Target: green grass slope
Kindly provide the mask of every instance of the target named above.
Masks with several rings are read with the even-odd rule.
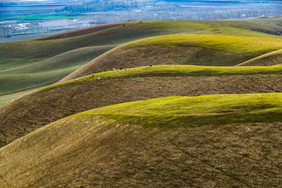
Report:
[[[265,66],[278,65],[282,63],[282,49],[281,49],[279,50],[278,50],[264,54],[255,58],[249,60],[238,65],[236,66]]]
[[[266,33],[271,34],[278,35],[282,35],[282,17],[280,16],[276,17],[267,17],[255,18],[240,20],[236,20],[220,21],[216,21],[217,24],[221,24],[225,26],[232,27],[240,28],[250,30]]]
[[[160,66],[151,66],[115,71],[103,72],[47,87],[39,90],[23,97],[0,108],[0,147],[5,145],[20,137],[25,135],[40,127],[64,117],[94,108],[125,102],[171,96],[195,96],[211,94],[232,94],[255,93],[269,93],[282,92],[282,78],[281,74],[282,70],[282,66],[252,67],[224,67],[176,65],[164,65]]]
[[[27,90],[11,94],[6,95],[2,95],[2,97],[0,94],[0,107],[4,106],[6,104],[19,98],[27,94],[32,92],[33,91],[37,90],[35,89],[29,89],[31,90]]]
[[[281,145],[282,94],[248,94],[246,95],[215,95],[195,97],[170,97],[122,104],[91,110],[62,119],[37,130],[23,137],[0,149],[0,183],[2,188],[20,187],[110,187],[114,185],[118,187],[203,187],[214,186],[223,187],[227,185],[233,187],[279,187],[280,183]]]
[[[130,24],[125,27],[120,26],[88,34],[70,38],[65,38],[56,40],[38,41],[25,41],[6,43],[1,43],[0,45],[1,69],[6,69],[3,66],[13,62],[17,65],[16,63],[22,64],[34,62],[47,58],[72,50],[84,47],[102,45],[119,44],[150,36],[170,34],[183,33],[218,34],[213,29],[223,29],[221,34],[226,35],[232,35],[247,36],[271,38],[276,36],[272,35],[268,35],[251,31],[222,26],[216,26],[199,22],[183,21],[149,21],[141,23]]]
[[[110,45],[115,46],[138,39],[147,37],[167,34],[186,33],[212,34],[221,35],[233,35],[259,37],[272,38],[282,38],[279,36],[269,35],[240,28],[228,27],[221,24],[213,23],[214,22],[208,23],[192,21],[144,21],[141,23],[135,23],[127,24],[126,27],[121,26],[109,27],[98,26],[93,28],[88,28],[69,32],[56,35],[55,38],[60,38],[55,40],[33,40],[17,42],[5,43],[0,43],[0,71],[6,71],[10,72],[10,77],[12,77],[20,72],[26,72],[26,67],[34,66],[36,64],[45,68],[39,71],[44,78],[44,72],[49,72],[44,69],[50,69],[46,63],[50,58],[54,58],[61,54],[80,49],[81,55],[80,57],[81,61],[70,63],[70,67],[75,63],[77,67],[89,61],[90,56],[85,56],[83,55],[89,51],[84,47],[97,47],[96,51],[104,52],[105,48],[104,45]],[[32,87],[36,84],[46,84],[35,79],[34,77],[35,83],[26,84],[25,86]],[[69,73],[63,69],[60,65],[55,71],[62,71],[61,77]],[[59,60],[53,59],[55,63],[49,63],[52,68],[54,64],[58,65],[62,62]],[[24,88],[20,88],[20,85],[8,92],[14,92],[20,89],[26,89]],[[39,73],[35,67],[32,72],[27,73],[26,77],[30,77],[29,73]],[[49,84],[50,83],[55,80],[47,75]],[[92,58],[93,58],[101,54],[94,52]],[[0,87],[2,89],[7,91],[7,88]],[[64,56],[68,59],[68,53]],[[69,66],[67,69],[72,70]],[[14,73],[11,69],[15,69]],[[100,50],[97,48],[101,47]]]
[[[28,64],[24,65],[13,65],[13,63],[9,64],[4,70],[0,70],[0,94],[14,93],[14,92],[27,89],[41,85],[53,83],[57,81],[63,77],[74,71],[82,65],[88,62],[99,55],[114,47],[110,45],[108,46],[104,46],[85,47],[69,51],[41,61]]]
[[[228,36],[201,35],[197,34],[180,34],[178,35],[167,35],[143,39],[115,48],[100,56],[61,80],[64,81],[99,72],[122,68],[128,68],[148,65],[171,64],[184,64],[216,66],[233,66],[268,52],[282,48],[282,39],[272,39],[248,37]]]

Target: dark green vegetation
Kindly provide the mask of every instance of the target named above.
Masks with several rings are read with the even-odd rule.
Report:
[[[7,105],[0,109],[0,145],[0,147],[38,128],[67,116],[87,110],[99,107],[125,102],[169,96],[194,96],[212,94],[222,94],[265,93],[282,92],[282,78],[281,76],[282,66],[252,67],[224,67],[176,65],[162,65],[149,67],[151,66],[115,71],[103,72],[47,87],[25,96]]]
[[[279,187],[279,166],[281,162],[281,140],[282,94],[249,94],[247,95],[216,95],[196,97],[172,97],[122,104],[100,108],[74,115],[55,122],[33,132],[0,149],[0,183],[3,188],[18,187],[109,187],[113,185],[120,187],[181,187],[214,186],[225,187],[226,185],[236,187]],[[213,117],[220,117],[218,120]]]

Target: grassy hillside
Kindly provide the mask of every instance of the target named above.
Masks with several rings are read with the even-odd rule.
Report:
[[[256,32],[245,30],[221,26],[217,26],[188,21],[149,21],[141,23],[131,24],[124,27],[120,26],[88,34],[75,37],[55,40],[39,41],[25,41],[6,43],[0,43],[1,70],[6,68],[2,66],[10,63],[11,62],[23,64],[26,64],[40,60],[72,50],[88,46],[107,45],[118,44],[127,42],[146,37],[158,35],[182,33],[218,34],[260,37],[268,38],[273,37],[281,38],[280,36],[268,35]],[[214,29],[221,29],[224,30],[220,33]],[[8,62],[7,60],[12,60]]]
[[[11,79],[18,74],[25,73],[22,77],[27,79],[32,77],[35,82],[26,82],[22,88],[21,84],[16,84],[12,87],[6,88],[0,87],[0,93],[5,93],[14,92],[23,89],[27,89],[36,85],[40,85],[52,82],[57,79],[58,74],[54,73],[55,77],[46,76],[48,80],[44,79],[46,71],[47,75],[50,69],[54,69],[51,71],[61,72],[60,77],[62,78],[80,66],[86,63],[97,56],[115,46],[138,39],[147,37],[167,34],[190,33],[224,35],[246,36],[270,38],[281,38],[281,36],[270,35],[245,29],[239,27],[240,23],[235,27],[229,27],[216,22],[207,22],[209,23],[193,21],[144,21],[141,23],[134,21],[124,27],[118,23],[110,24],[106,26],[99,26],[77,30],[65,33],[45,37],[44,39],[57,39],[55,40],[33,40],[17,42],[5,43],[0,43],[0,74],[6,74],[8,71]],[[65,67],[66,63],[71,57],[72,52],[76,53],[80,53],[78,61],[75,57],[69,64],[69,67]],[[61,59],[55,57],[63,55],[67,60],[63,63],[63,67],[59,65],[62,63]],[[89,54],[89,49],[84,47],[94,47],[92,54]],[[32,74],[38,74],[42,75],[42,77],[33,77]],[[6,81],[4,82],[9,82],[9,78],[5,76]],[[48,63],[51,59],[50,68]],[[105,45],[109,45],[106,49]],[[53,66],[58,64],[58,67]],[[74,52],[73,50],[79,50]],[[41,67],[39,71],[38,67]]]
[[[32,92],[33,91],[37,89],[29,89],[31,90],[26,90],[24,91],[11,94],[5,95],[0,96],[0,107],[1,107],[10,102],[15,100],[16,99],[21,97],[27,94]]]
[[[99,55],[110,49],[114,47],[110,45],[103,46],[99,46],[79,48],[79,49],[69,51],[41,61],[28,64],[17,64],[11,63],[1,67],[5,70],[0,70],[0,94],[5,94],[18,91],[23,90],[42,85],[47,84],[53,83],[77,69],[82,65],[88,62]]]
[[[250,30],[266,33],[277,35],[282,35],[282,24],[281,26],[282,21],[282,17],[281,16],[279,17],[269,17],[255,18],[240,20],[235,20],[221,21],[217,21],[217,24],[221,24],[225,26],[240,28]]]
[[[238,65],[236,66],[266,66],[277,65],[282,63],[282,49],[275,51],[264,54],[255,58],[249,60]]]
[[[212,94],[232,94],[255,93],[267,93],[282,92],[282,78],[281,76],[282,66],[252,67],[213,67],[209,66],[205,67],[199,66],[177,65],[166,65],[161,66],[150,66],[131,69],[99,73],[59,84],[53,85],[39,90],[23,97],[0,108],[0,146],[3,146],[20,137],[29,133],[38,128],[67,116],[87,110],[99,107],[125,102],[169,96],[194,96]]]
[[[196,187],[215,186],[224,187],[228,185],[232,187],[278,187],[281,158],[280,146],[281,140],[282,94],[249,94],[247,95],[217,95],[194,97],[170,97],[122,104],[91,110],[62,119],[37,130],[23,137],[0,149],[0,183],[2,188],[19,187],[110,187],[114,185],[120,187],[134,187],[138,186],[151,187]]]
[[[229,36],[200,35],[196,34],[180,34],[178,35],[171,35],[161,36],[143,39],[118,47],[100,56],[61,80],[64,81],[99,72],[122,68],[137,67],[147,65],[172,64],[184,64],[216,66],[233,66],[263,54],[282,48],[282,39],[271,39],[261,38]]]

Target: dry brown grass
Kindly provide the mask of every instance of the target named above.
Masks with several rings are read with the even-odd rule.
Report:
[[[253,93],[267,93],[282,92],[282,79],[281,75],[238,75],[236,76],[227,76],[193,77],[189,76],[179,77],[138,77],[114,79],[107,79],[94,82],[85,82],[69,85],[62,87],[58,87],[48,90],[33,93],[17,100],[1,108],[0,109],[0,146],[3,146],[33,131],[38,128],[62,118],[76,113],[95,108],[114,104],[132,101],[149,99],[168,96],[194,96],[212,94],[230,94]]]
[[[20,187],[119,187],[279,187],[281,176],[281,147],[282,123],[267,124],[261,123],[238,124],[219,126],[204,126],[196,128],[183,128],[164,129],[118,124],[114,121],[91,116],[75,116],[58,121],[18,140],[0,150],[0,182],[1,188]]]

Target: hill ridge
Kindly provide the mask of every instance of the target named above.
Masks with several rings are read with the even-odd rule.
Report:
[[[211,94],[262,93],[282,92],[281,84],[282,78],[280,75],[281,66],[257,67],[216,67],[182,66],[167,65],[165,66],[151,66],[126,70],[106,72],[92,75],[47,87],[39,90],[7,104],[0,108],[0,146],[5,145],[15,139],[49,123],[73,114],[90,109],[119,103],[169,96],[194,96]]]
[[[129,187],[143,185],[149,187],[170,186],[204,186],[214,184],[222,186],[228,185],[237,186],[278,186],[279,166],[280,158],[275,149],[279,148],[281,119],[281,103],[275,101],[276,96],[280,102],[282,98],[281,94],[249,94],[247,95],[213,95],[197,97],[168,97],[115,105],[92,110],[71,116],[52,123],[25,136],[0,149],[0,184],[8,187],[56,187],[60,186],[67,187],[96,186],[107,187],[112,185]],[[224,114],[228,120],[236,113],[239,121],[242,117],[252,123],[238,123],[219,125],[207,125],[203,122],[199,125],[195,119],[183,120],[181,115],[194,114],[193,108],[202,120],[201,115],[218,113]],[[118,112],[125,113],[138,114],[132,119],[113,119],[98,116],[105,112],[114,115]],[[278,122],[268,123],[263,120],[274,120],[269,115],[273,109],[279,113]],[[167,125],[174,120],[189,123],[195,122],[195,126],[186,126],[174,124]],[[164,122],[161,126],[152,126],[152,122]],[[196,107],[198,102],[202,102],[201,108]],[[256,118],[261,119],[257,123]],[[221,108],[217,108],[219,103]],[[171,113],[166,113],[168,109]]]

